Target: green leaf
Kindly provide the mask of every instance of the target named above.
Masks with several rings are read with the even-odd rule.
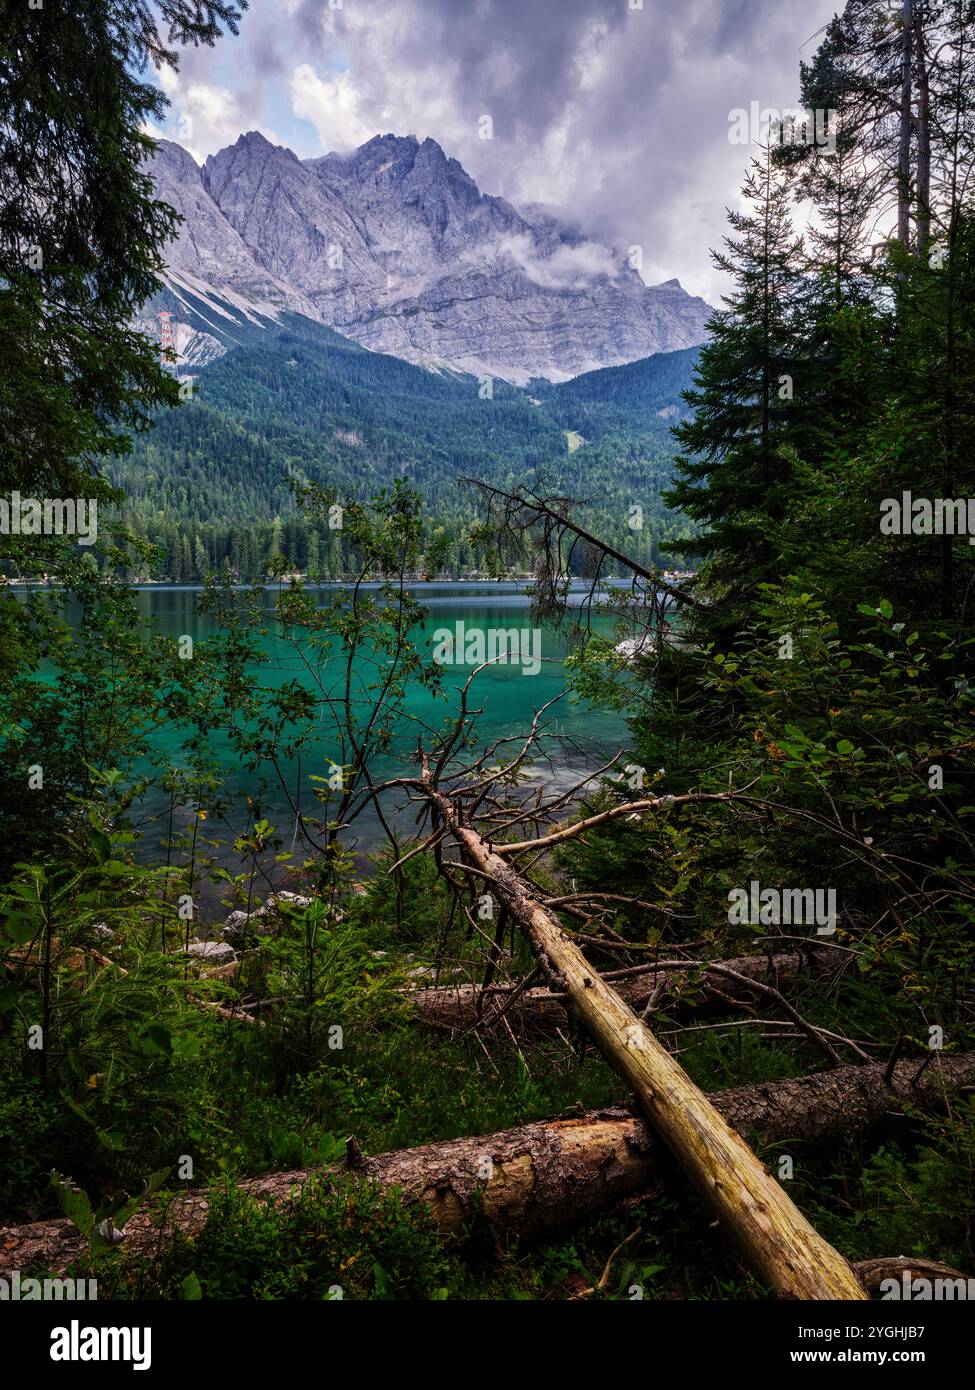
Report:
[[[37,934],[38,928],[37,923],[29,917],[11,914],[5,921],[4,930],[8,940],[15,945],[23,945],[30,941]]]
[[[13,985],[7,985],[0,988],[0,1015],[10,1011],[16,1007],[20,997],[20,991]]]
[[[171,1171],[171,1167],[166,1167],[153,1173],[145,1183],[142,1192],[133,1197],[125,1199],[118,1205],[111,1204],[106,1210],[106,1214],[111,1216],[115,1227],[120,1230],[148,1197],[163,1186]]]
[[[86,1239],[90,1239],[95,1223],[95,1217],[86,1193],[68,1179],[63,1179],[53,1170],[49,1178],[55,1190],[58,1202],[65,1215]]]
[[[93,826],[89,831],[89,839],[98,864],[105,864],[111,854],[111,842],[103,832]]]

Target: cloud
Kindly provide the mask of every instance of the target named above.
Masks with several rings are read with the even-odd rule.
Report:
[[[372,137],[377,132],[364,112],[362,94],[356,87],[349,72],[344,70],[331,79],[321,79],[310,64],[303,64],[294,69],[290,84],[292,107],[297,116],[310,120],[315,127],[323,152],[332,150],[343,151],[354,149]]]
[[[187,149],[198,163],[202,163],[208,155],[234,142],[244,129],[259,129],[273,144],[285,143],[268,125],[247,121],[244,107],[235,92],[224,86],[193,80],[187,81],[183,75],[170,73],[165,87],[171,103],[162,127],[153,126],[151,132],[155,138],[164,137],[175,141]]]
[[[728,141],[728,114],[735,107],[795,105],[799,59],[815,52],[815,31],[831,17],[838,0],[645,0],[640,10],[623,0],[349,0],[334,9],[324,0],[252,0],[237,40],[222,38],[215,47],[186,51],[174,101],[196,119],[193,152],[208,153],[246,129],[271,127],[302,157],[355,146],[379,132],[431,136],[462,163],[484,192],[499,194],[513,202],[554,204],[593,237],[609,238],[617,248],[643,247],[643,275],[651,284],[677,275],[686,288],[716,301],[724,282],[707,255],[725,234],[725,207],[736,205],[749,151]],[[582,261],[551,272],[568,277],[588,273]],[[491,139],[482,139],[484,115],[491,116]],[[189,105],[196,86],[208,94]]]
[[[532,239],[526,235],[503,237],[497,245],[498,251],[511,259],[532,283],[544,288],[579,290],[586,289],[601,275],[616,279],[619,269],[612,254],[605,246],[589,241],[571,245],[561,245],[550,255],[542,257],[535,254]]]

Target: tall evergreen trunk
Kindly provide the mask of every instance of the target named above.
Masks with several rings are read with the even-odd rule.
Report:
[[[911,168],[910,161],[912,113],[913,0],[902,0],[901,67],[901,84],[897,173],[897,239],[906,250],[910,245],[910,212]]]
[[[927,261],[931,237],[931,102],[930,79],[924,27],[919,18],[915,30],[915,55],[917,75],[917,114],[916,118],[917,148],[916,195],[917,213],[917,255],[920,260]]]

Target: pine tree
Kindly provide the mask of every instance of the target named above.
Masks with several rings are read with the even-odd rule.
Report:
[[[30,7],[26,2],[0,8],[0,342],[0,483],[40,496],[109,495],[103,483],[92,482],[94,458],[127,451],[130,428],[149,422],[156,403],[177,401],[177,384],[159,367],[158,350],[129,327],[139,305],[156,290],[163,246],[176,226],[172,209],[157,201],[143,161],[153,145],[143,126],[163,113],[166,97],[137,75],[148,59],[173,68],[177,52],[162,41],[158,29],[168,32],[170,44],[213,43],[222,22],[234,30],[239,12],[221,0],[86,0]]]
[[[193,554],[194,560],[194,578],[203,579],[212,567],[199,533],[194,538]]]
[[[273,572],[282,565],[283,557],[283,526],[280,516],[276,515],[272,523],[270,540],[266,554],[265,572]]]
[[[734,605],[761,582],[775,577],[776,530],[784,514],[792,473],[789,448],[797,436],[801,407],[797,402],[805,368],[798,345],[796,311],[802,244],[791,225],[789,176],[776,165],[770,145],[753,161],[741,193],[750,210],[728,213],[734,237],[725,238],[725,250],[711,253],[716,266],[733,277],[734,287],[708,325],[711,336],[700,356],[695,388],[684,396],[696,414],[673,431],[682,448],[675,484],[664,500],[668,506],[681,508],[703,528],[691,547],[682,542],[680,549],[706,557],[713,581],[729,590]]]

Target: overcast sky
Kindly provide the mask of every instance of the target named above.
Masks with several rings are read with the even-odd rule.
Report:
[[[729,113],[736,108],[788,108],[797,102],[799,58],[813,56],[819,30],[838,7],[838,0],[641,0],[575,0],[252,0],[236,39],[225,36],[214,48],[185,51],[179,73],[161,75],[172,105],[163,133],[185,145],[200,160],[254,128],[303,157],[353,148],[376,134],[431,136],[462,163],[484,192],[555,208],[622,247],[641,245],[648,284],[677,276],[688,290],[716,302],[722,284],[707,255],[725,232],[725,207],[735,205],[749,148],[729,141]]]

